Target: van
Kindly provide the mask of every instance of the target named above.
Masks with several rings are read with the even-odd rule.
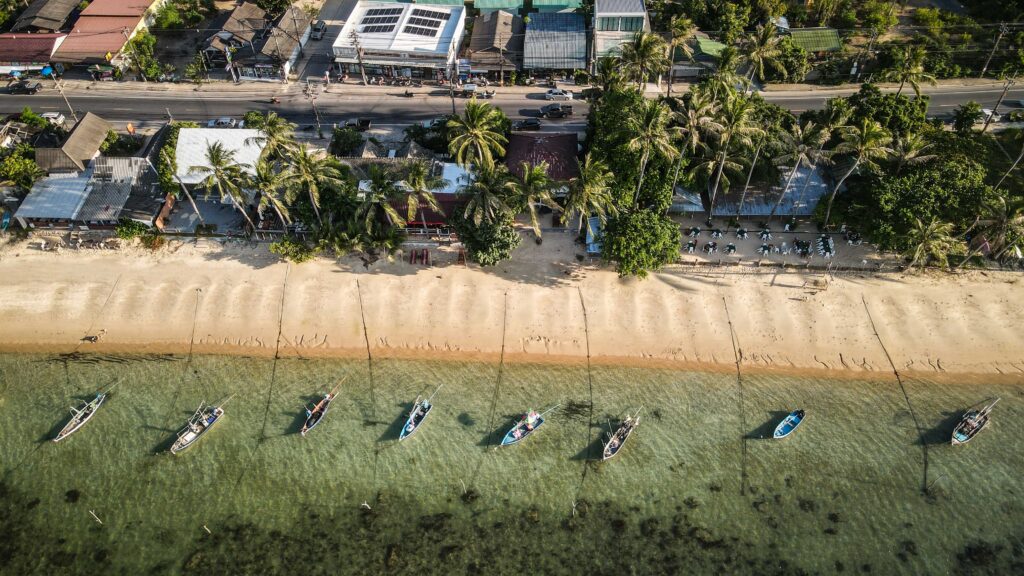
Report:
[[[322,40],[325,34],[326,28],[326,24],[324,20],[319,20],[315,22],[312,28],[311,37],[314,40]]]

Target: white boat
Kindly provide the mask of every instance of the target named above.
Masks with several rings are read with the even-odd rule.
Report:
[[[222,406],[206,406],[202,403],[195,413],[189,420],[185,427],[178,433],[178,437],[170,449],[171,454],[176,454],[186,449],[196,442],[204,435],[220,420],[224,413]]]
[[[87,423],[96,413],[98,409],[103,403],[107,396],[107,392],[98,393],[93,400],[85,403],[79,408],[71,407],[72,418],[68,422],[53,439],[54,442],[58,442],[77,431]]]

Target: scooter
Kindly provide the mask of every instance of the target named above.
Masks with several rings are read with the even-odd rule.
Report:
[[[412,98],[413,97],[413,93],[412,93],[408,90],[407,90],[402,94],[400,96],[408,98]]]

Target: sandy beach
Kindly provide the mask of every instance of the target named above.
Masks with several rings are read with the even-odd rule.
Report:
[[[573,243],[567,234],[550,233],[541,247],[525,240],[511,261],[488,270],[451,264],[428,267],[384,261],[366,267],[357,259],[320,259],[299,265],[282,263],[262,247],[205,240],[173,241],[154,253],[138,247],[109,251],[42,252],[30,242],[5,245],[0,253],[0,349],[19,350],[185,352],[296,356],[385,356],[496,359],[503,354],[506,361],[583,362],[589,353],[594,362],[680,365],[709,370],[735,370],[737,353],[745,370],[825,370],[855,374],[892,372],[885,349],[900,372],[959,375],[997,375],[1024,380],[1024,300],[1018,273],[864,275],[695,273],[689,268],[669,268],[644,280],[618,278],[613,270],[576,262]],[[85,336],[100,336],[97,343],[83,342]]]

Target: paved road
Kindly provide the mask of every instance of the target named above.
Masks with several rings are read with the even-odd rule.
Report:
[[[202,120],[224,116],[240,117],[246,110],[274,110],[294,122],[305,125],[315,123],[312,103],[294,88],[283,93],[278,85],[272,86],[255,86],[252,92],[218,92],[211,85],[198,92],[187,89],[169,92],[119,91],[69,91],[67,95],[78,114],[91,111],[113,121],[165,121],[168,111],[175,119]],[[316,99],[321,121],[326,125],[359,117],[368,118],[377,123],[399,125],[433,118],[452,112],[452,105],[445,89],[426,90],[412,98],[402,98],[403,88],[360,89],[339,94],[334,86]],[[931,96],[930,114],[941,117],[950,114],[956,106],[972,99],[989,108],[993,107],[1003,89],[999,86],[941,86],[924,90]],[[18,113],[28,105],[38,112],[55,111],[67,112],[67,106],[54,90],[48,89],[34,96],[0,95],[0,114]],[[818,90],[798,92],[765,92],[767,99],[795,112],[822,107],[828,98],[852,93],[848,90],[827,91]],[[491,102],[513,118],[536,116],[538,108],[546,103],[539,93],[502,93]],[[565,123],[578,129],[589,109],[587,102],[575,101],[576,118],[570,122],[555,120],[546,122],[554,127]],[[1009,92],[1000,111],[1005,112],[1015,107],[1024,96],[1023,87]],[[280,103],[271,105],[268,98],[275,89],[280,95]],[[456,99],[456,107],[460,111],[467,100]]]

